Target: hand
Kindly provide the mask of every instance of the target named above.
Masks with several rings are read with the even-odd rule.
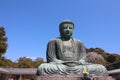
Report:
[[[79,60],[79,65],[88,65],[93,63],[89,63],[84,60]]]
[[[61,60],[55,59],[53,60],[55,61],[50,62],[56,64],[61,64],[66,62]]]
[[[78,62],[80,65],[84,64],[82,65],[86,64],[86,61],[84,60],[79,60]]]
[[[75,66],[79,65],[78,61],[66,61],[62,64],[69,66]]]

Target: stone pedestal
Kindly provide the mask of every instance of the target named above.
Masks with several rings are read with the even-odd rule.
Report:
[[[83,78],[79,76],[74,76],[66,75],[62,76],[60,75],[57,75],[53,76],[36,76],[36,80],[86,80],[84,79]],[[92,80],[116,80],[114,79],[110,76],[105,77],[99,76],[95,76],[90,79]]]

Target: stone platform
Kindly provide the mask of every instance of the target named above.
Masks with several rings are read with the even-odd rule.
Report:
[[[84,79],[83,78],[79,76],[74,76],[66,75],[62,76],[60,75],[57,75],[53,76],[37,76],[35,80],[86,80]],[[114,79],[110,76],[105,77],[99,76],[95,76],[90,79],[92,80],[116,80]]]

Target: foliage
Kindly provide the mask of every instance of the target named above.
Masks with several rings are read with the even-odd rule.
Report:
[[[33,66],[32,59],[24,57],[20,57],[18,60],[18,67],[21,68],[32,68]]]
[[[87,62],[97,64],[101,64],[105,65],[106,63],[106,62],[102,55],[98,54],[95,52],[90,52],[88,53],[87,54]]]
[[[17,61],[18,62],[13,62],[13,67],[18,68],[37,68],[40,64],[46,62],[41,58],[37,58],[34,60],[33,60],[29,58],[24,57],[20,57]]]
[[[6,51],[8,46],[7,41],[6,33],[4,27],[0,27],[0,57],[2,57],[2,56]]]
[[[10,59],[6,59],[3,55],[4,55],[6,51],[8,46],[7,42],[6,31],[5,33],[5,28],[1,26],[0,29],[0,67],[11,67],[12,65],[12,61]]]
[[[36,68],[41,64],[45,62],[42,58],[36,58],[34,62],[33,60],[34,67]]]
[[[120,68],[119,63],[120,65],[120,55],[116,54],[111,54],[104,51],[103,49],[99,48],[88,48],[90,49],[86,49],[87,53],[87,56],[89,60],[87,61],[94,63],[98,63],[103,65],[107,67],[106,68],[112,67],[116,68]],[[114,64],[114,65],[113,66],[113,64]]]
[[[0,60],[0,67],[3,67],[8,68],[12,67],[12,61],[11,60],[4,57],[1,57]]]

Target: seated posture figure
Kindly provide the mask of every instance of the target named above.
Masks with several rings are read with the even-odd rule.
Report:
[[[60,37],[53,39],[52,40],[48,42],[46,54],[47,59],[47,63],[44,63],[39,66],[37,70],[37,75],[55,75],[53,74],[62,75],[80,75],[82,76],[85,71],[89,73],[89,75],[104,76],[108,75],[107,74],[107,71],[105,67],[99,64],[95,64],[89,63],[86,62],[86,50],[83,44],[80,40],[74,39],[72,36],[74,28],[74,23],[68,20],[64,20],[66,21],[61,22],[59,26],[60,36]]]

